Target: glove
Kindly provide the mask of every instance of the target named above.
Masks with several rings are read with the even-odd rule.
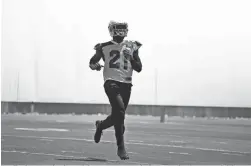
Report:
[[[129,47],[124,46],[122,49],[123,54],[127,56],[128,57],[130,57],[130,59],[133,59],[133,49]]]
[[[128,56],[132,59],[130,60],[134,60],[134,56],[133,58],[134,51],[136,51],[140,48],[142,44],[136,41],[130,41],[129,43],[123,46],[122,50],[123,54]]]
[[[94,64],[89,64],[89,67],[93,70],[95,70],[100,71],[102,66],[98,63]]]
[[[126,54],[130,55],[131,57],[133,53],[133,52],[131,48],[127,47],[123,49],[123,53]]]

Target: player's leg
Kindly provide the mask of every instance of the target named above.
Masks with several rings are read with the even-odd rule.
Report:
[[[132,85],[130,84],[122,84],[119,86],[113,81],[107,81],[104,86],[105,88],[105,90],[109,100],[112,107],[112,114],[108,116],[105,120],[100,121],[96,121],[96,132],[94,138],[96,143],[98,143],[100,140],[102,133],[102,131],[114,125],[112,118],[112,115],[113,113],[116,118],[117,111],[120,110],[120,115],[117,116],[124,116],[126,108],[127,108],[129,101],[131,93],[131,89]],[[120,100],[114,99],[113,99],[116,94],[121,94],[122,100],[122,102],[118,102],[120,103],[120,106],[117,106],[118,104],[119,103],[115,101],[121,101]],[[123,135],[125,131],[125,129],[124,122],[120,122],[123,124]],[[122,110],[121,108],[124,104],[124,108]]]
[[[100,121],[101,123],[100,122],[100,127],[103,131],[104,130],[111,127],[112,125],[113,127],[113,123],[111,115],[110,115],[105,119]]]
[[[105,91],[107,95],[109,100],[112,107],[112,110],[111,115],[110,115],[104,120],[100,120],[96,121],[96,131],[94,137],[95,142],[98,143],[100,141],[102,133],[102,131],[114,125],[114,122],[112,116],[115,112],[116,115],[116,109],[117,109],[116,99],[113,98],[119,93],[119,86],[115,83],[117,82],[111,81],[106,81],[104,85]],[[114,116],[116,116],[115,114]]]
[[[121,85],[122,84],[114,81],[110,81],[106,83],[105,86],[106,93],[109,99],[110,103],[112,107],[112,112],[111,117],[114,124],[115,134],[117,142],[118,150],[118,156],[122,159],[127,159],[129,158],[125,150],[124,143],[124,136],[123,138],[124,128],[125,110],[125,106],[123,100],[123,99],[120,93],[121,89],[120,87]]]
[[[100,139],[101,139],[102,131],[114,125],[113,124],[113,123],[111,115],[110,115],[104,120],[97,120],[95,124],[96,126],[96,131],[94,137],[95,142],[98,143],[99,143]]]
[[[122,83],[120,87],[120,95],[122,100],[121,103],[123,102],[124,108],[124,117],[121,123],[122,123],[122,125],[117,127],[123,128],[122,129],[122,132],[118,133],[116,133],[116,137],[120,138],[122,140],[118,141],[117,140],[118,150],[118,156],[122,156],[125,157],[120,159],[129,159],[129,157],[127,153],[126,154],[125,145],[125,139],[124,135],[125,129],[125,122],[124,124],[125,118],[125,112],[127,108],[130,99],[131,91],[131,84],[128,84]],[[114,125],[115,130],[116,132],[116,125]]]
[[[122,96],[119,94],[116,96],[115,103],[112,104],[114,108],[115,107],[113,114],[112,112],[112,116],[114,124],[115,134],[117,143],[118,151],[117,149],[117,154],[122,160],[129,159],[129,157],[127,153],[125,148],[124,137],[125,125],[124,127],[125,111],[125,107]]]
[[[120,88],[120,93],[122,97],[124,103],[125,111],[126,111],[130,98],[131,94],[131,90],[132,84],[127,84],[125,83],[121,85]],[[125,124],[123,127],[123,135],[125,131]]]

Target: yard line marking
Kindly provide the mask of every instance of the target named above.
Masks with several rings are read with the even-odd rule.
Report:
[[[238,154],[228,153],[223,153],[221,154],[229,155],[242,156],[244,156],[242,154]]]
[[[168,152],[169,154],[173,154],[186,155],[190,155],[192,154],[181,152],[180,153],[174,152]]]
[[[82,154],[86,152],[82,152],[70,151],[60,151],[63,153],[71,153]]]
[[[227,142],[220,142],[214,141],[211,143],[220,144],[227,144]]]
[[[176,140],[172,141],[169,142],[173,143],[187,143],[185,141],[181,141]]]
[[[39,139],[42,141],[48,141],[51,142],[55,140],[50,139]]]
[[[139,142],[143,143],[145,141],[135,140],[127,140],[130,142]]]
[[[10,151],[5,150],[1,150],[1,152],[8,153],[19,153],[24,154],[39,155],[51,156],[58,157],[64,157],[69,158],[74,160],[75,159],[83,159],[89,161],[87,160],[91,158],[89,157],[81,157],[66,155],[57,154],[45,153],[40,153],[42,152],[35,153],[24,151],[18,151],[14,150]],[[126,163],[138,164],[143,165],[149,165],[148,163],[144,163],[131,161],[123,161]],[[107,160],[107,162],[120,162],[117,160]]]
[[[53,131],[62,132],[66,132],[70,130],[65,129],[50,128],[13,128],[16,130],[31,131]]]
[[[143,143],[139,142],[126,142],[126,144],[139,145],[146,146],[163,147],[177,148],[190,149],[196,150],[209,151],[223,152],[230,153],[235,153],[249,155],[251,154],[251,152],[232,151],[228,150],[220,149],[204,148],[198,147],[188,146],[184,147],[186,146],[173,145],[159,144]],[[68,137],[64,138],[60,137],[47,137],[29,136],[25,136],[7,135],[2,135],[2,137],[10,137],[23,138],[27,138],[44,139],[49,139],[64,140],[81,141],[92,142],[94,145],[94,141],[91,139],[78,138]],[[105,140],[102,140],[101,143],[110,143],[114,144],[117,142]]]
[[[133,154],[138,154],[140,153],[134,152],[128,152],[126,153]]]

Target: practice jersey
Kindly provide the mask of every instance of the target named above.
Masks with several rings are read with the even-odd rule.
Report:
[[[130,59],[131,59],[130,55],[122,53],[125,48],[131,48],[128,50],[131,50],[131,54],[140,47],[141,44],[137,42],[130,41],[124,40],[123,42],[119,43],[112,41],[105,43],[99,44],[99,48],[103,55],[104,64],[103,75],[104,81],[111,80],[113,80],[126,83],[132,83],[133,68],[132,67]]]

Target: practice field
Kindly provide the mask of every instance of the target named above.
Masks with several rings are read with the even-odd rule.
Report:
[[[117,157],[115,139],[113,128],[106,130],[103,135],[102,140],[99,144],[94,143],[93,138],[95,130],[94,122],[98,119],[102,119],[106,116],[90,115],[83,115],[79,116],[71,115],[42,115],[32,114],[28,115],[11,114],[2,116],[2,135],[1,139],[2,165],[10,164],[29,165],[49,165],[53,164],[58,165],[66,164],[70,165],[99,164],[109,165],[128,164],[138,165],[149,164],[168,164],[172,165],[181,164],[201,164],[205,165],[210,164],[251,164],[251,120],[239,119],[240,120],[188,118],[183,119],[176,117],[167,119],[165,123],[159,123],[159,117],[126,116],[126,134],[125,132],[127,150],[130,156],[130,160],[122,161]]]

